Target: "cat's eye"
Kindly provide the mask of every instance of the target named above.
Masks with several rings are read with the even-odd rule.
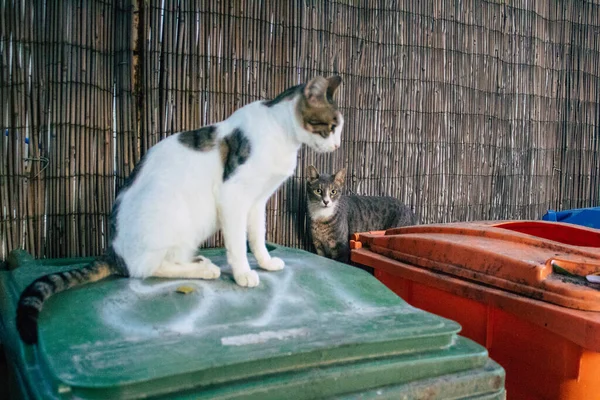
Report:
[[[336,126],[337,125],[333,124],[332,123],[330,131],[333,132],[335,131]]]
[[[332,195],[334,195],[338,192],[337,191],[336,189],[332,189],[331,192]]]
[[[315,189],[315,193],[320,195],[322,192],[322,190],[320,189]]]

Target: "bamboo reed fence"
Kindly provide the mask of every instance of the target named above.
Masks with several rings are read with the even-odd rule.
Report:
[[[268,203],[268,240],[307,249],[304,183],[309,163],[326,173],[348,166],[348,192],[396,196],[413,207],[424,223],[482,219],[537,219],[549,208],[562,209],[600,205],[600,1],[408,0],[404,1],[312,0],[297,1],[261,0],[202,1],[186,0],[0,0],[0,158],[0,258],[4,259],[10,250],[21,247],[40,257],[99,255],[107,243],[110,211],[117,189],[150,146],[173,133],[218,121],[249,102],[272,97],[288,87],[318,75],[340,74],[344,79],[337,98],[346,120],[341,150],[324,156],[303,148],[295,176],[286,182]],[[206,245],[222,245],[219,235]]]

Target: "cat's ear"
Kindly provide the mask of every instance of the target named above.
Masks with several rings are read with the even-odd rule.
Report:
[[[308,167],[309,181],[311,181],[315,180],[319,178],[319,174],[317,170],[313,165],[309,165]]]
[[[304,95],[309,103],[315,105],[322,103],[327,103],[327,99],[332,99],[335,92],[341,83],[342,79],[339,75],[333,75],[333,76],[326,78],[318,76],[314,78],[306,84],[304,91]]]
[[[327,97],[332,99],[335,92],[341,83],[342,82],[342,78],[338,75],[334,75],[327,78],[328,85],[327,90]]]
[[[304,95],[307,100],[309,104],[318,105],[326,102],[325,96],[328,90],[329,85],[329,81],[323,77],[318,76],[314,78],[306,84],[304,91]]]
[[[346,176],[346,168],[342,168],[341,170],[336,173],[334,179],[335,183],[339,186],[343,186],[345,182]]]

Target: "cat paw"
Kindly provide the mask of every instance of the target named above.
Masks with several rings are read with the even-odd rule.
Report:
[[[259,282],[259,278],[257,273],[253,269],[248,271],[240,274],[234,274],[234,278],[236,282],[239,286],[246,287],[254,287],[258,286]]]
[[[215,265],[211,263],[210,265],[204,265],[200,268],[202,268],[201,273],[201,279],[216,279],[220,277],[221,272],[220,268]]]
[[[270,271],[276,271],[281,270],[285,267],[285,262],[281,259],[277,257],[272,257],[274,258],[271,258],[265,262],[259,264],[260,268]]]
[[[212,263],[209,259],[202,256],[196,256],[193,260],[196,272],[198,278],[203,279],[216,279],[220,277],[221,271],[219,267]]]

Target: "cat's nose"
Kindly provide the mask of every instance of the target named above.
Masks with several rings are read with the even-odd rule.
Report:
[[[329,202],[328,200],[323,200],[324,205],[326,206],[330,203]]]

